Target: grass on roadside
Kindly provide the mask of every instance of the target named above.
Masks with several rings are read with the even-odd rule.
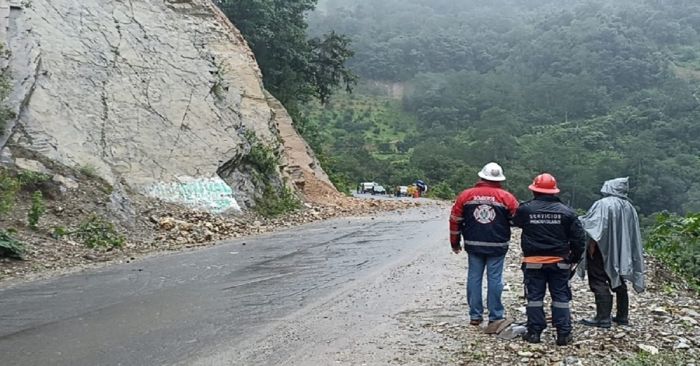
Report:
[[[647,352],[641,351],[632,358],[623,361],[618,364],[620,366],[668,366],[685,365],[694,360],[689,355],[681,350],[676,351],[666,351],[653,355]]]
[[[690,213],[684,217],[667,213],[657,215],[655,223],[648,232],[646,239],[646,250],[676,273],[680,275],[696,290],[700,290],[700,213]]]

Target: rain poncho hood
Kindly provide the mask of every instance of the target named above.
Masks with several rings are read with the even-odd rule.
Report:
[[[636,292],[643,292],[645,288],[643,252],[643,247],[637,212],[627,197],[629,182],[629,178],[618,178],[605,182],[601,190],[604,197],[594,203],[586,215],[579,218],[589,238],[597,242],[604,260],[605,271],[610,279],[611,287],[615,288],[621,285],[621,278],[631,282]],[[588,256],[587,252],[578,268],[578,274],[584,277],[586,265],[585,260]]]

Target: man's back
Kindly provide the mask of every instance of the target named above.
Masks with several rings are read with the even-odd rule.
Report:
[[[481,181],[474,186],[462,192],[458,197],[453,207],[450,222],[451,234],[457,235],[461,234],[464,239],[466,250],[470,253],[493,256],[504,255],[507,251],[511,233],[509,220],[514,215],[518,205],[516,198],[510,193],[503,189],[499,183],[495,182]]]
[[[522,248],[524,257],[539,256],[557,256],[563,259],[568,258],[572,250],[579,255],[583,252],[585,241],[585,234],[575,213],[571,208],[562,203],[557,196],[540,196],[525,203],[519,207],[513,221],[515,225],[523,228],[522,239]]]

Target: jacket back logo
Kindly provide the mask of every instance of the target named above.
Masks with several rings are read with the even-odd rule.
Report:
[[[475,210],[473,214],[476,221],[481,224],[488,224],[494,221],[496,217],[496,211],[492,206],[488,205],[479,205]]]

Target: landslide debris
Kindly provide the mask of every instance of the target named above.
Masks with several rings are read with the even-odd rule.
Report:
[[[405,200],[362,200],[343,196],[325,183],[310,178],[304,189],[304,197],[308,202],[302,204],[302,209],[274,218],[263,217],[252,212],[220,215],[189,209],[132,193],[122,187],[115,189],[99,178],[87,176],[83,173],[69,171],[57,165],[50,168],[58,172],[37,186],[28,187],[17,192],[12,210],[0,217],[0,230],[12,230],[13,236],[25,247],[24,260],[0,258],[0,281],[29,279],[67,272],[101,263],[123,263],[154,253],[215,245],[223,240],[240,238],[336,217],[375,214],[382,211],[398,210],[425,204],[439,204]],[[26,218],[32,207],[32,195],[37,191],[43,192],[44,211],[33,229]],[[108,233],[108,227],[113,227],[114,232]],[[87,229],[92,236],[83,235]]]

